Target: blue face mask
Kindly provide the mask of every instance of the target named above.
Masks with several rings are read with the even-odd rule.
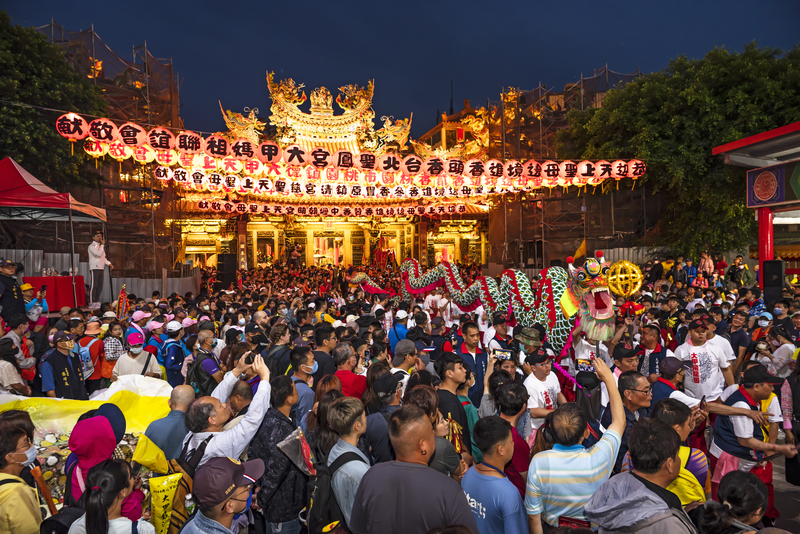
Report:
[[[313,374],[317,372],[319,367],[318,362],[315,360],[314,364],[313,364],[311,372],[308,374]],[[305,365],[303,367],[307,368],[309,366]]]
[[[778,316],[782,314],[783,310],[780,308],[777,308],[773,309],[773,314],[776,316]]]
[[[246,324],[246,320],[245,318],[241,318],[238,321],[238,323],[240,326],[244,326]]]
[[[251,506],[252,498],[252,492],[250,492],[247,499],[246,503],[246,507],[243,511],[238,513],[234,515],[234,521],[248,512]]]
[[[215,338],[212,343],[212,348],[216,348],[218,344],[218,340]]]

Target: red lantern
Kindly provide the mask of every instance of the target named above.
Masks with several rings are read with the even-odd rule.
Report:
[[[259,176],[263,174],[264,168],[263,164],[257,159],[250,159],[243,162],[244,171],[248,174],[252,176]]]
[[[255,158],[257,147],[251,140],[241,138],[234,141],[231,145],[231,155],[236,159],[242,161],[253,158]]]
[[[519,161],[515,160],[510,160],[505,163],[504,168],[504,177],[512,180],[516,180],[522,177],[524,169],[522,165]]]
[[[341,149],[334,153],[331,164],[334,169],[349,169],[353,168],[356,164],[352,152],[347,150]]]
[[[201,135],[191,131],[184,131],[177,135],[175,142],[175,147],[180,154],[198,154],[203,150],[204,144]]]
[[[601,160],[596,162],[595,177],[595,185],[600,183],[605,180],[613,177],[612,172],[612,164],[605,160]]]
[[[483,161],[479,159],[475,158],[467,161],[464,166],[464,170],[463,175],[472,179],[478,180],[485,175],[486,167]]]
[[[617,160],[612,163],[612,175],[617,182],[623,178],[627,177],[629,170],[627,161],[622,160]]]
[[[451,176],[461,176],[465,174],[466,167],[464,161],[457,158],[447,159],[446,166],[446,173]]]
[[[224,158],[230,156],[230,145],[224,137],[216,135],[212,135],[204,140],[203,151],[208,155],[215,158]]]
[[[283,153],[279,145],[270,141],[265,141],[260,144],[256,152],[256,156],[263,164],[274,164],[280,161]]]
[[[496,159],[491,159],[487,161],[485,166],[486,170],[486,176],[487,178],[495,181],[503,177],[504,173],[504,167],[503,163]]]
[[[153,170],[153,176],[158,179],[162,181],[170,181],[173,176],[173,170],[168,167],[164,166],[160,166]]]
[[[68,113],[58,118],[56,122],[56,129],[60,135],[68,139],[73,143],[77,140],[86,138],[89,134],[89,124],[81,116],[74,113]]]
[[[147,142],[147,133],[143,127],[131,122],[127,122],[120,127],[118,137],[119,141],[129,147],[140,146]]]
[[[230,193],[235,191],[239,189],[240,183],[240,178],[236,175],[226,175],[223,180],[223,190]]]
[[[217,167],[219,171],[226,174],[239,173],[243,170],[243,162],[236,159],[232,157],[227,157],[217,161]]]
[[[359,170],[364,171],[378,170],[377,163],[378,163],[375,154],[365,151],[359,154],[354,156],[354,162],[355,168]],[[399,159],[398,161],[398,171],[399,169]],[[391,155],[394,157],[394,154]]]
[[[286,164],[292,166],[303,166],[307,165],[310,158],[308,154],[301,146],[295,144],[289,146],[284,150],[283,159]]]
[[[309,163],[317,169],[323,169],[327,167],[331,164],[332,160],[332,155],[330,151],[324,148],[320,147],[315,147],[309,154],[310,158]]]
[[[405,157],[402,161],[400,167],[401,172],[407,175],[412,176],[418,174],[422,171],[423,162],[421,158],[413,154],[412,154]]]
[[[595,176],[595,172],[596,168],[595,164],[587,160],[584,160],[577,164],[577,174],[574,181],[574,184],[579,186],[584,186],[590,183]]]
[[[423,166],[423,170],[425,174],[432,176],[438,176],[444,173],[446,168],[444,160],[435,156],[433,156],[426,159]],[[450,160],[454,165],[461,160]],[[463,162],[461,165],[463,171]]]
[[[543,186],[550,188],[555,187],[558,183],[559,176],[560,172],[560,168],[559,164],[553,161],[549,160],[542,163]]]
[[[646,173],[646,167],[645,163],[639,160],[635,159],[628,162],[628,177],[635,179],[639,178]]]
[[[175,138],[171,131],[162,127],[155,127],[148,132],[147,136],[149,145],[156,150],[169,150],[175,147],[174,146]]]
[[[578,168],[576,164],[572,161],[567,160],[559,164],[559,185],[566,186],[573,185],[573,181],[576,177],[578,172]]]
[[[118,131],[117,127],[110,119],[104,118],[96,119],[89,124],[89,137],[96,141],[108,143],[117,139],[118,137]]]
[[[192,164],[186,167],[192,167],[199,168],[207,172],[212,172],[217,170],[217,160],[214,158],[205,154],[197,154],[192,157]]]
[[[384,173],[396,173],[401,171],[401,160],[399,156],[393,153],[386,153],[379,158],[378,157],[376,171]],[[368,170],[363,166],[363,161],[360,168],[363,170]]]

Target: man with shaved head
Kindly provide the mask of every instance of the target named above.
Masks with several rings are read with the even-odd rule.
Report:
[[[265,311],[259,310],[254,313],[252,317],[252,322],[256,324],[259,327],[260,333],[253,341],[258,344],[256,352],[261,353],[269,346],[269,338],[268,334],[270,330],[269,325],[269,316]]]
[[[181,385],[173,389],[168,403],[170,410],[168,415],[151,423],[146,430],[145,435],[149,439],[163,451],[168,461],[177,458],[181,450],[181,445],[188,431],[185,424],[184,417],[185,412],[195,398],[195,393],[191,386]]]
[[[389,435],[397,460],[377,464],[369,469],[362,478],[357,491],[349,525],[351,531],[356,534],[372,532],[390,533],[427,532],[434,528],[457,524],[464,525],[475,533],[479,531],[462,489],[458,482],[428,467],[429,462],[435,450],[435,437],[430,419],[422,409],[414,405],[407,405],[395,411],[389,421]],[[398,491],[398,488],[413,488],[413,491]]]
[[[233,371],[228,371],[210,396],[200,397],[190,404],[185,415],[186,428],[190,431],[184,440],[180,455],[184,460],[192,457],[195,451],[203,450],[199,466],[210,458],[225,456],[238,459],[253,438],[263,419],[269,406],[271,388],[269,383],[270,373],[261,355],[256,355],[252,367],[261,378],[261,382],[246,413],[239,423],[228,430],[224,430],[225,425],[233,416],[229,402],[229,398],[241,375],[245,374],[251,366],[246,363],[247,358],[240,358]]]

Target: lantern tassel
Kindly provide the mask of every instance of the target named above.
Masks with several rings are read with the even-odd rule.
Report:
[[[96,156],[95,158],[95,162],[96,168],[98,168],[98,164]]]
[[[71,156],[74,156],[74,141],[71,140],[70,145],[71,143]]]
[[[616,183],[616,189],[619,190],[619,179]]]

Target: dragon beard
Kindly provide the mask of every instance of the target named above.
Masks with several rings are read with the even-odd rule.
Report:
[[[588,305],[585,299],[581,299],[579,309],[580,318],[582,327],[588,338],[599,341],[607,341],[613,337],[615,322],[615,318],[613,314],[610,318],[602,319],[595,318],[591,313]]]

